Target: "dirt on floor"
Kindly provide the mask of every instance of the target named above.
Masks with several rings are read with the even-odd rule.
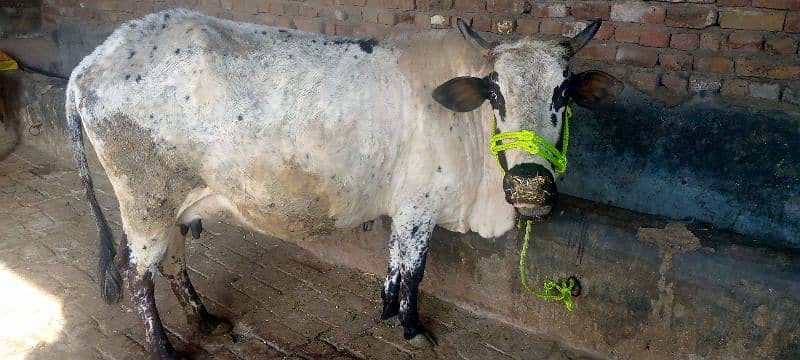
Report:
[[[212,312],[230,319],[235,325],[233,334],[220,337],[203,337],[188,326],[180,306],[162,279],[156,281],[157,304],[170,337],[177,348],[199,359],[262,359],[285,358],[320,359],[404,359],[409,358],[478,359],[583,359],[591,356],[543,338],[466,311],[423,294],[420,303],[422,318],[439,343],[433,350],[416,350],[402,340],[402,328],[395,320],[379,322],[381,276],[363,273],[326,263],[294,245],[227,224],[207,221],[200,240],[188,239],[190,277]],[[117,305],[107,305],[100,299],[96,276],[97,234],[76,172],[69,162],[49,157],[32,147],[22,146],[0,163],[0,318],[0,359],[142,359],[147,357],[142,323],[127,297]],[[93,170],[99,199],[117,235],[121,234],[117,204],[109,184],[98,168]]]

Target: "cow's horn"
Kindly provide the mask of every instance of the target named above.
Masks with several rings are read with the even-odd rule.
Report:
[[[491,45],[478,34],[472,30],[470,26],[469,27],[463,19],[459,18],[457,20],[457,25],[459,30],[466,40],[473,46],[477,48],[482,51],[484,55],[488,55],[491,51]]]
[[[567,56],[570,57],[575,54],[591,40],[600,27],[603,19],[597,18],[597,19],[576,35],[568,40],[565,41],[561,44],[567,48]]]

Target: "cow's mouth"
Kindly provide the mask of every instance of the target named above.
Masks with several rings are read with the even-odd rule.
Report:
[[[507,202],[514,206],[523,217],[534,218],[541,218],[549,214],[555,204],[558,195],[556,185],[553,176],[550,171],[538,164],[521,164],[510,169],[503,179],[503,187]]]

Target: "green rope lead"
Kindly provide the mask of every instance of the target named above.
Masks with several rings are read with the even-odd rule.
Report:
[[[532,220],[527,220],[526,225],[525,234],[519,261],[519,268],[520,278],[523,286],[529,293],[533,294],[542,299],[547,300],[563,301],[567,310],[571,312],[574,308],[574,302],[572,297],[573,291],[576,285],[575,281],[572,277],[558,282],[548,279],[544,282],[544,291],[535,291],[528,283],[525,271],[525,261],[529,243],[532,224]]]

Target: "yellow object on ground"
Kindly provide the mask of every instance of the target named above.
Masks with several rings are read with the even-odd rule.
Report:
[[[6,54],[4,52],[0,51],[0,71],[7,70],[15,70],[19,68],[17,62]]]

